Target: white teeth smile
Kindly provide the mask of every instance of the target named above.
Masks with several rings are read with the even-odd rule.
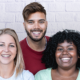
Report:
[[[69,60],[71,58],[62,58],[62,60]]]
[[[70,58],[61,58],[62,62],[67,63],[70,61]]]
[[[1,55],[2,57],[6,57],[6,58],[10,56],[11,55]]]
[[[35,34],[39,34],[41,32],[32,32]]]

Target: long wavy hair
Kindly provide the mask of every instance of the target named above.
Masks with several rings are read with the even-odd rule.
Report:
[[[0,36],[4,34],[8,34],[8,35],[12,36],[15,41],[17,49],[16,56],[14,60],[16,72],[16,78],[18,75],[19,74],[23,71],[24,67],[24,63],[21,49],[19,42],[19,41],[18,37],[16,33],[13,29],[6,28],[4,29],[0,29]]]

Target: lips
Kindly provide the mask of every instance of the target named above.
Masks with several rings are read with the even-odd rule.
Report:
[[[1,56],[5,58],[7,58],[11,56],[12,55],[6,54],[2,54]]]
[[[39,32],[33,32],[33,34],[37,34],[36,35],[41,33]]]
[[[35,37],[39,37],[39,36],[41,32],[37,31],[33,31],[35,32],[32,32]]]
[[[71,58],[61,58],[62,62],[66,62],[66,63],[70,61]]]

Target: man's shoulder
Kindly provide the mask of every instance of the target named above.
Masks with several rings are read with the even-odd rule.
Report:
[[[26,42],[26,38],[25,38],[19,42],[21,43],[19,44],[22,44]]]
[[[47,40],[48,42],[50,37],[49,36],[45,36]]]

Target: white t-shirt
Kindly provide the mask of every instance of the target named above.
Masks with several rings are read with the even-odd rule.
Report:
[[[35,80],[34,77],[34,75],[30,72],[27,70],[23,70],[23,72],[16,77],[15,78],[16,71],[14,71],[14,73],[11,77],[6,79],[1,77],[0,76],[0,80]]]

